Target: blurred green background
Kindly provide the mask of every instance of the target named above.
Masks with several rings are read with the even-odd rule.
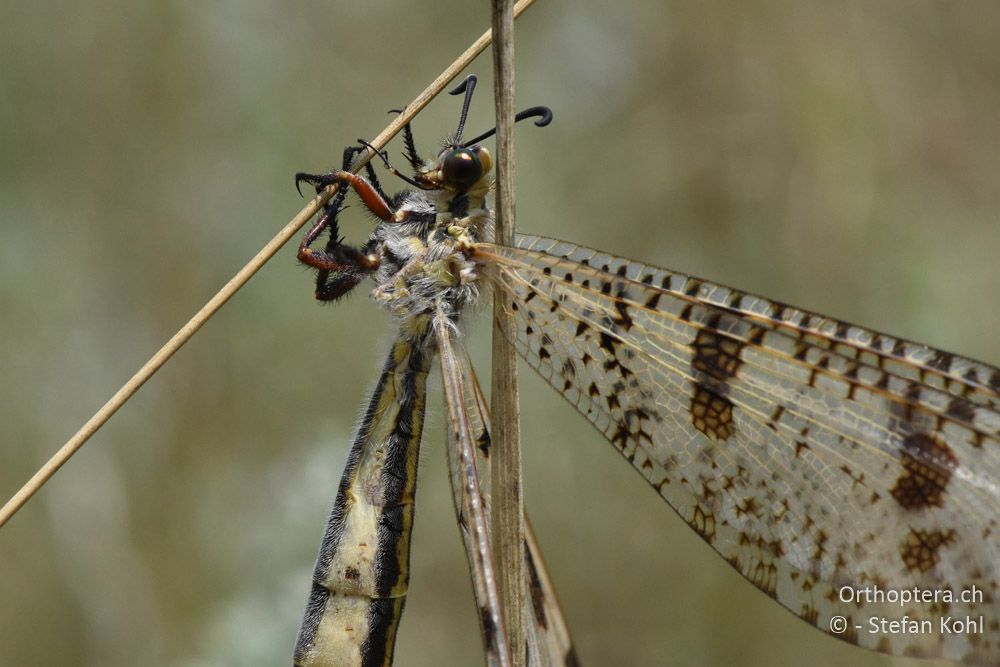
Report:
[[[521,229],[565,238],[687,272],[994,363],[1000,362],[1000,187],[1000,4],[926,2],[540,3],[518,22],[518,107],[548,103],[557,116],[550,128],[518,128],[518,222]],[[58,1],[4,4],[0,16],[0,491],[5,498],[301,206],[291,175],[338,164],[343,145],[379,132],[390,108],[405,104],[487,26],[487,3],[327,2],[109,2],[97,7]],[[312,301],[312,276],[286,247],[0,534],[0,665],[288,665],[316,550],[358,411],[387,347],[389,324],[362,291],[333,308]],[[745,583],[692,534],[583,419],[527,370],[523,377],[527,501],[585,665],[917,665],[859,651],[812,630]],[[435,379],[422,461],[410,596],[397,647],[398,665],[481,665],[475,613],[446,482],[439,383]],[[455,124],[458,100],[442,96],[415,123],[418,142],[428,153]],[[470,68],[483,79],[468,128],[475,132],[493,125],[489,59]],[[371,225],[354,205],[344,226],[349,239],[363,239]],[[472,327],[475,353],[485,374],[483,323]]]

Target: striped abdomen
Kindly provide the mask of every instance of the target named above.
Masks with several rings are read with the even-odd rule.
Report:
[[[299,667],[390,666],[398,624],[408,587],[409,547],[413,515],[417,460],[425,407],[426,378],[434,353],[426,346],[427,326],[417,326],[415,332],[407,327],[394,344],[355,438],[321,545],[314,572],[312,589],[297,641],[294,664]]]

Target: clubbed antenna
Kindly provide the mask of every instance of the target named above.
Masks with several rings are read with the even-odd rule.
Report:
[[[550,108],[543,106],[536,106],[524,110],[515,115],[514,122],[516,123],[529,118],[536,117],[540,118],[534,124],[539,127],[543,127],[549,124],[553,118],[553,114]],[[495,127],[461,145],[466,148],[471,145],[476,144],[496,133]]]
[[[460,144],[472,98],[477,82],[477,77],[474,75],[469,75],[461,84],[448,93],[454,95],[465,93],[465,96],[457,129],[454,138],[454,144]]]

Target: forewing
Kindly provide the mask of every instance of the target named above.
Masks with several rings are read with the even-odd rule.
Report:
[[[448,421],[447,427],[450,471],[456,508],[470,566],[476,600],[479,605],[479,617],[488,666],[503,666],[511,664],[503,625],[487,517],[480,488],[476,463],[474,434],[470,420],[470,408],[465,399],[469,393],[456,346],[454,326],[441,310],[434,316],[434,328],[440,359]]]
[[[459,525],[466,548],[477,603],[480,609],[481,627],[488,653],[492,640],[489,636],[500,614],[494,614],[495,579],[492,559],[481,556],[477,543],[475,514],[481,512],[486,517],[490,516],[490,478],[488,461],[491,441],[489,410],[461,338],[445,323],[438,340],[444,339],[446,344],[441,348],[442,368],[445,369],[445,354],[449,357],[448,370],[444,375],[445,393],[450,421],[448,451],[449,472]],[[533,531],[526,517],[525,526],[526,598],[531,604],[526,609],[526,639],[529,665],[552,667],[578,664],[569,632]],[[475,462],[475,485],[469,483],[468,458],[471,454]],[[472,503],[472,493],[478,494],[478,503]],[[489,538],[488,522],[485,529]]]
[[[603,433],[694,530],[753,584],[811,624],[842,639],[886,653],[945,657],[983,665],[1000,661],[997,588],[1000,547],[996,524],[1000,481],[1000,371],[992,367],[696,279],[555,240],[522,235],[513,249],[481,244],[474,254],[489,276],[512,296],[519,353]],[[950,601],[893,602],[865,592],[914,590],[952,593]],[[871,632],[870,618],[903,619],[929,623],[927,633]],[[941,633],[940,618],[983,619],[981,633]],[[846,630],[839,634],[829,629],[836,615],[846,618]]]
[[[525,509],[525,543],[524,547],[526,582],[525,599],[531,602],[525,609],[527,615],[525,624],[528,649],[528,665],[544,667],[575,666],[579,665],[571,635],[531,523]],[[464,384],[467,391],[466,400],[476,447],[477,466],[484,507],[489,517],[491,509],[489,458],[491,431],[489,409],[474,369],[461,346],[457,346],[457,353],[464,369],[464,374],[468,381]],[[453,489],[457,482],[453,479]]]

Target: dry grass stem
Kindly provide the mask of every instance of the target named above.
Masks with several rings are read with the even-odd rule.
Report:
[[[491,471],[493,495],[492,522],[500,602],[514,667],[524,667],[525,653],[517,648],[525,645],[524,606],[524,526],[516,353],[510,341],[513,322],[506,299],[501,290],[495,289],[494,298],[492,412],[494,419]],[[497,186],[496,190],[497,244],[513,243],[515,217],[514,184],[515,155],[513,142],[514,126],[514,42],[513,13],[510,0],[492,0],[492,27],[496,38],[493,45],[497,126]]]

